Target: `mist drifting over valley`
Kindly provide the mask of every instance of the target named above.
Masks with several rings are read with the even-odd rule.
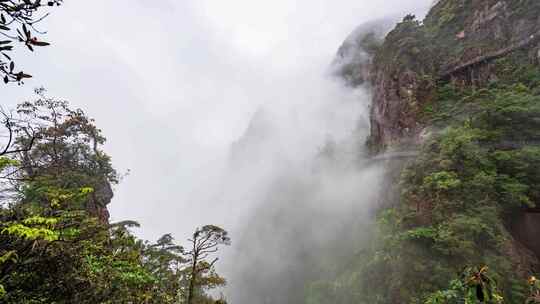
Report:
[[[104,148],[111,156],[120,173],[129,172],[115,188],[115,195],[109,207],[112,222],[130,218],[140,222],[144,230],[134,230],[140,238],[154,240],[169,231],[180,243],[192,235],[193,228],[212,223],[229,231],[233,244],[224,249],[216,268],[227,280],[227,285],[222,291],[231,304],[303,304],[307,283],[332,276],[334,262],[352,259],[362,247],[383,182],[384,165],[369,158],[366,143],[370,128],[371,87],[343,75],[346,65],[371,61],[371,55],[360,49],[357,38],[371,31],[381,38],[404,14],[413,13],[421,16],[430,5],[430,0],[386,1],[295,1],[281,0],[273,2],[193,0],[184,1],[100,0],[85,3],[66,2],[54,18],[45,21],[52,41],[58,40],[54,50],[44,50],[40,59],[24,58],[21,63],[33,64],[36,77],[50,71],[46,84],[49,95],[62,97],[91,113],[108,138]],[[17,91],[11,87],[4,91],[10,106],[21,101],[20,96],[31,96],[32,89],[43,84],[29,81],[28,85]]]
[[[372,212],[383,184],[384,163],[370,159],[366,145],[369,130],[371,93],[368,85],[357,79],[348,79],[345,71],[349,65],[366,66],[372,59],[362,42],[366,35],[373,34],[374,40],[382,39],[393,23],[391,18],[367,23],[357,28],[345,41],[331,64],[309,74],[298,75],[297,81],[282,84],[276,92],[270,92],[272,102],[260,107],[253,116],[246,131],[231,147],[222,190],[219,196],[226,209],[241,210],[233,232],[237,240],[225,258],[223,271],[229,278],[227,294],[232,302],[241,304],[258,303],[300,303],[305,300],[307,283],[330,277],[336,262],[350,260],[361,250],[373,220]]]

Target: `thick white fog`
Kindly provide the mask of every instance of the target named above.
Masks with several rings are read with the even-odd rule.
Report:
[[[421,14],[431,5],[431,0],[395,0],[383,1],[351,0],[277,0],[273,1],[221,0],[96,0],[92,1],[67,1],[43,25],[49,32],[46,37],[53,45],[19,61],[23,68],[26,63],[35,77],[23,86],[5,89],[3,105],[13,105],[30,97],[33,87],[45,86],[49,95],[66,99],[93,117],[108,139],[106,149],[121,172],[131,171],[117,187],[110,209],[113,221],[127,219],[139,220],[143,228],[136,233],[147,240],[169,232],[182,242],[198,225],[217,224],[230,231],[233,245],[227,249],[219,267],[230,282],[228,293],[233,303],[248,304],[252,296],[263,297],[271,290],[295,296],[282,289],[291,282],[316,275],[308,265],[294,263],[299,259],[311,260],[314,251],[322,254],[337,238],[348,241],[350,229],[361,229],[362,221],[379,183],[381,170],[362,159],[362,146],[368,131],[369,89],[361,87],[353,90],[331,76],[331,64],[341,43],[358,25],[374,19],[411,13]],[[264,290],[259,282],[276,277],[284,280]],[[251,282],[251,293],[243,291],[245,282]]]
[[[320,71],[309,76],[299,76],[300,83],[283,87],[288,89],[274,96],[276,102],[263,106],[254,116],[245,134],[233,145],[218,205],[232,211],[230,222],[236,221],[232,231],[236,238],[236,245],[226,252],[223,270],[229,277],[227,292],[232,303],[300,303],[306,280],[317,278],[321,273],[314,264],[326,256],[336,256],[357,249],[363,224],[367,223],[369,208],[375,202],[382,175],[382,167],[367,163],[363,144],[369,130],[368,119],[369,91],[365,88],[351,89]]]

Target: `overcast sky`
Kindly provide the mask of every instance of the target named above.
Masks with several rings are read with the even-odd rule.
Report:
[[[232,223],[220,223],[220,215],[201,201],[201,197],[211,192],[213,183],[231,143],[243,134],[251,117],[260,105],[273,102],[271,92],[285,90],[308,73],[321,73],[332,60],[337,49],[349,33],[361,23],[384,16],[423,11],[431,0],[393,0],[381,1],[359,0],[275,0],[271,1],[239,0],[107,0],[79,1],[67,0],[42,26],[49,31],[44,40],[54,43],[51,47],[39,49],[31,56],[19,51],[19,60],[34,77],[22,87],[12,85],[3,89],[2,105],[13,105],[29,97],[34,87],[43,86],[48,89],[49,95],[69,100],[75,107],[80,107],[93,117],[108,139],[106,150],[113,158],[113,164],[122,172],[131,169],[130,173],[116,189],[116,195],[110,207],[112,220],[135,219],[144,226],[137,234],[150,239],[169,231],[183,239],[196,225],[211,223],[227,225]]]

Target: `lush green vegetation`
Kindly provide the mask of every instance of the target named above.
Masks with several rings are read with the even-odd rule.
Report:
[[[209,262],[205,259],[221,245],[230,242],[227,233],[217,226],[206,226],[195,231],[194,240],[203,237],[206,242],[197,242],[190,251],[176,244],[171,235],[165,235],[155,243],[144,242],[136,238],[128,229],[138,224],[130,221],[109,224],[106,206],[112,196],[111,185],[118,183],[118,175],[111,165],[110,158],[100,149],[105,139],[92,120],[83,111],[70,109],[68,103],[45,97],[41,89],[37,101],[20,104],[15,113],[5,114],[3,122],[9,139],[0,158],[1,185],[0,230],[0,295],[2,303],[177,303],[215,303],[206,292],[227,282],[214,271],[214,261]]]
[[[430,138],[423,146],[417,159],[404,170],[400,180],[401,198],[393,207],[378,211],[369,239],[353,257],[327,263],[328,277],[305,285],[306,304],[391,303],[431,304],[484,303],[540,303],[540,282],[531,274],[533,261],[512,250],[516,241],[508,224],[515,215],[538,205],[540,193],[540,70],[524,50],[495,61],[492,73],[495,77],[474,83],[438,79],[437,75],[445,65],[463,55],[465,49],[478,52],[498,49],[500,40],[480,41],[486,45],[472,45],[464,37],[456,40],[469,13],[473,12],[472,1],[440,1],[422,24],[410,14],[391,31],[381,47],[374,35],[363,37],[367,52],[375,56],[374,63],[387,75],[405,75],[410,84],[397,88],[398,96],[406,101],[401,113],[428,127]],[[0,303],[44,303],[225,303],[224,299],[213,299],[210,290],[226,285],[226,280],[216,273],[213,255],[219,247],[231,243],[227,231],[209,224],[196,230],[185,249],[168,233],[153,243],[139,239],[129,230],[139,225],[135,222],[110,223],[107,208],[113,193],[111,188],[121,180],[109,157],[102,149],[105,138],[92,119],[79,109],[71,109],[68,103],[48,97],[39,89],[37,100],[20,104],[13,112],[2,113],[6,140],[0,152]],[[37,39],[33,26],[42,19],[37,14],[47,7],[57,6],[63,1],[0,1],[0,30],[6,40],[0,40],[0,74],[5,82],[19,82],[32,76],[17,70],[11,55],[14,44],[21,43],[30,50],[49,44]],[[535,19],[539,1],[522,0],[511,3],[520,7],[512,18]],[[344,75],[352,77],[355,70],[351,65]]]
[[[423,109],[423,116],[431,130],[431,139],[425,143],[418,158],[407,167],[401,178],[401,202],[392,208],[380,211],[371,244],[346,264],[350,267],[335,274],[334,280],[313,283],[306,290],[308,303],[352,303],[523,303],[533,301],[525,276],[532,270],[517,261],[522,257],[510,250],[515,241],[508,227],[508,221],[525,209],[535,207],[540,198],[540,91],[540,68],[529,62],[525,52],[519,52],[498,61],[495,65],[499,77],[491,81],[484,87],[459,86],[449,82],[437,84],[434,100]],[[489,287],[478,291],[468,288],[470,284],[457,278],[458,274],[468,277],[479,269],[467,268],[468,274],[463,274],[463,268],[485,264],[489,269]],[[485,300],[481,302],[478,294]]]
[[[226,231],[216,226],[209,225],[196,229],[187,249],[175,243],[172,235],[166,234],[153,243],[140,240],[129,229],[138,226],[137,222],[129,221],[110,223],[107,207],[113,195],[112,187],[119,182],[119,175],[112,165],[110,157],[102,150],[105,138],[92,120],[80,109],[71,109],[67,102],[47,97],[43,89],[38,89],[36,101],[22,103],[14,110],[0,112],[3,127],[0,154],[0,302],[21,304],[54,303],[161,303],[225,303],[225,299],[214,299],[207,291],[226,284],[226,280],[217,274],[214,267],[217,259],[209,260],[221,246],[231,243]],[[5,40],[0,40],[0,74],[5,83],[22,81],[31,75],[17,70],[12,55],[15,44],[22,43],[30,51],[50,44],[37,39],[35,25],[49,15],[47,9],[61,4],[62,0],[16,0],[0,2],[0,33]]]

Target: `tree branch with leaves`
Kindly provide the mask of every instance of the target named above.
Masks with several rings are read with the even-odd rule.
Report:
[[[0,0],[0,76],[5,83],[14,82],[21,84],[24,79],[33,77],[31,75],[20,70],[16,70],[15,62],[10,54],[16,44],[23,44],[29,50],[33,52],[35,47],[49,46],[49,43],[38,39],[37,36],[45,34],[45,32],[37,29],[37,25],[47,17],[49,16],[49,9],[62,4],[64,0],[51,0],[47,1],[37,0]]]

